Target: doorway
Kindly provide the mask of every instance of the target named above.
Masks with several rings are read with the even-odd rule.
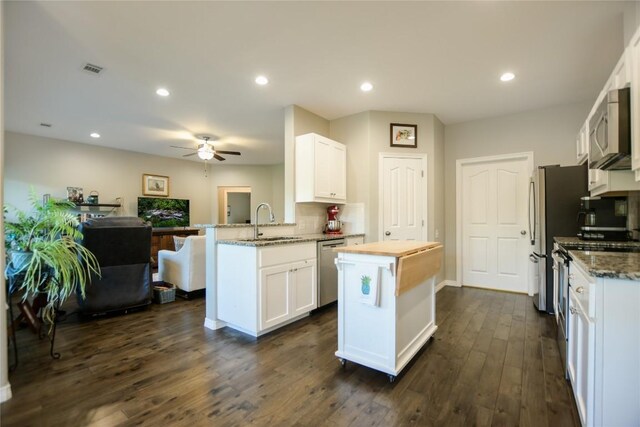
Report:
[[[251,187],[218,187],[218,224],[243,224],[251,222]]]
[[[427,240],[426,228],[427,206],[427,184],[426,180],[427,162],[426,155],[402,155],[394,153],[381,153],[379,159],[379,240]]]
[[[457,227],[457,278],[460,285],[524,293],[529,290],[527,269],[528,265],[529,238],[527,230],[528,206],[528,184],[533,168],[533,152],[497,156],[458,160],[456,165]]]

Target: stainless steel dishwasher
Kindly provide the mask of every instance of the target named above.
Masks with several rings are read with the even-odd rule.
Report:
[[[345,246],[345,240],[341,238],[337,239],[327,240],[318,242],[318,270],[317,268],[318,308],[337,300],[338,291],[337,287],[338,281],[338,273],[334,261],[338,255],[332,249],[338,247]]]

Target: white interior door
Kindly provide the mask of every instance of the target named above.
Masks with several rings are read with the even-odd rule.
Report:
[[[492,161],[462,164],[460,205],[462,224],[462,285],[466,285],[526,293],[528,289],[528,236],[526,232],[528,201],[528,184],[531,166],[527,157],[517,159]]]
[[[383,156],[382,161],[381,172],[382,180],[382,192],[380,196],[382,201],[382,240],[424,240],[423,234],[424,222],[424,206],[426,202],[426,184],[424,176],[423,158],[391,157]]]

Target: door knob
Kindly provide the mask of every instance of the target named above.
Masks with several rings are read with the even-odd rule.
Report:
[[[386,231],[385,234],[386,236],[390,236],[391,233],[388,231]]]
[[[525,235],[527,234],[526,230],[521,230],[520,234],[524,236]]]

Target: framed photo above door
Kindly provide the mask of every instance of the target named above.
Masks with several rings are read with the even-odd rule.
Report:
[[[390,146],[394,147],[417,148],[417,125],[408,124],[390,123]]]

